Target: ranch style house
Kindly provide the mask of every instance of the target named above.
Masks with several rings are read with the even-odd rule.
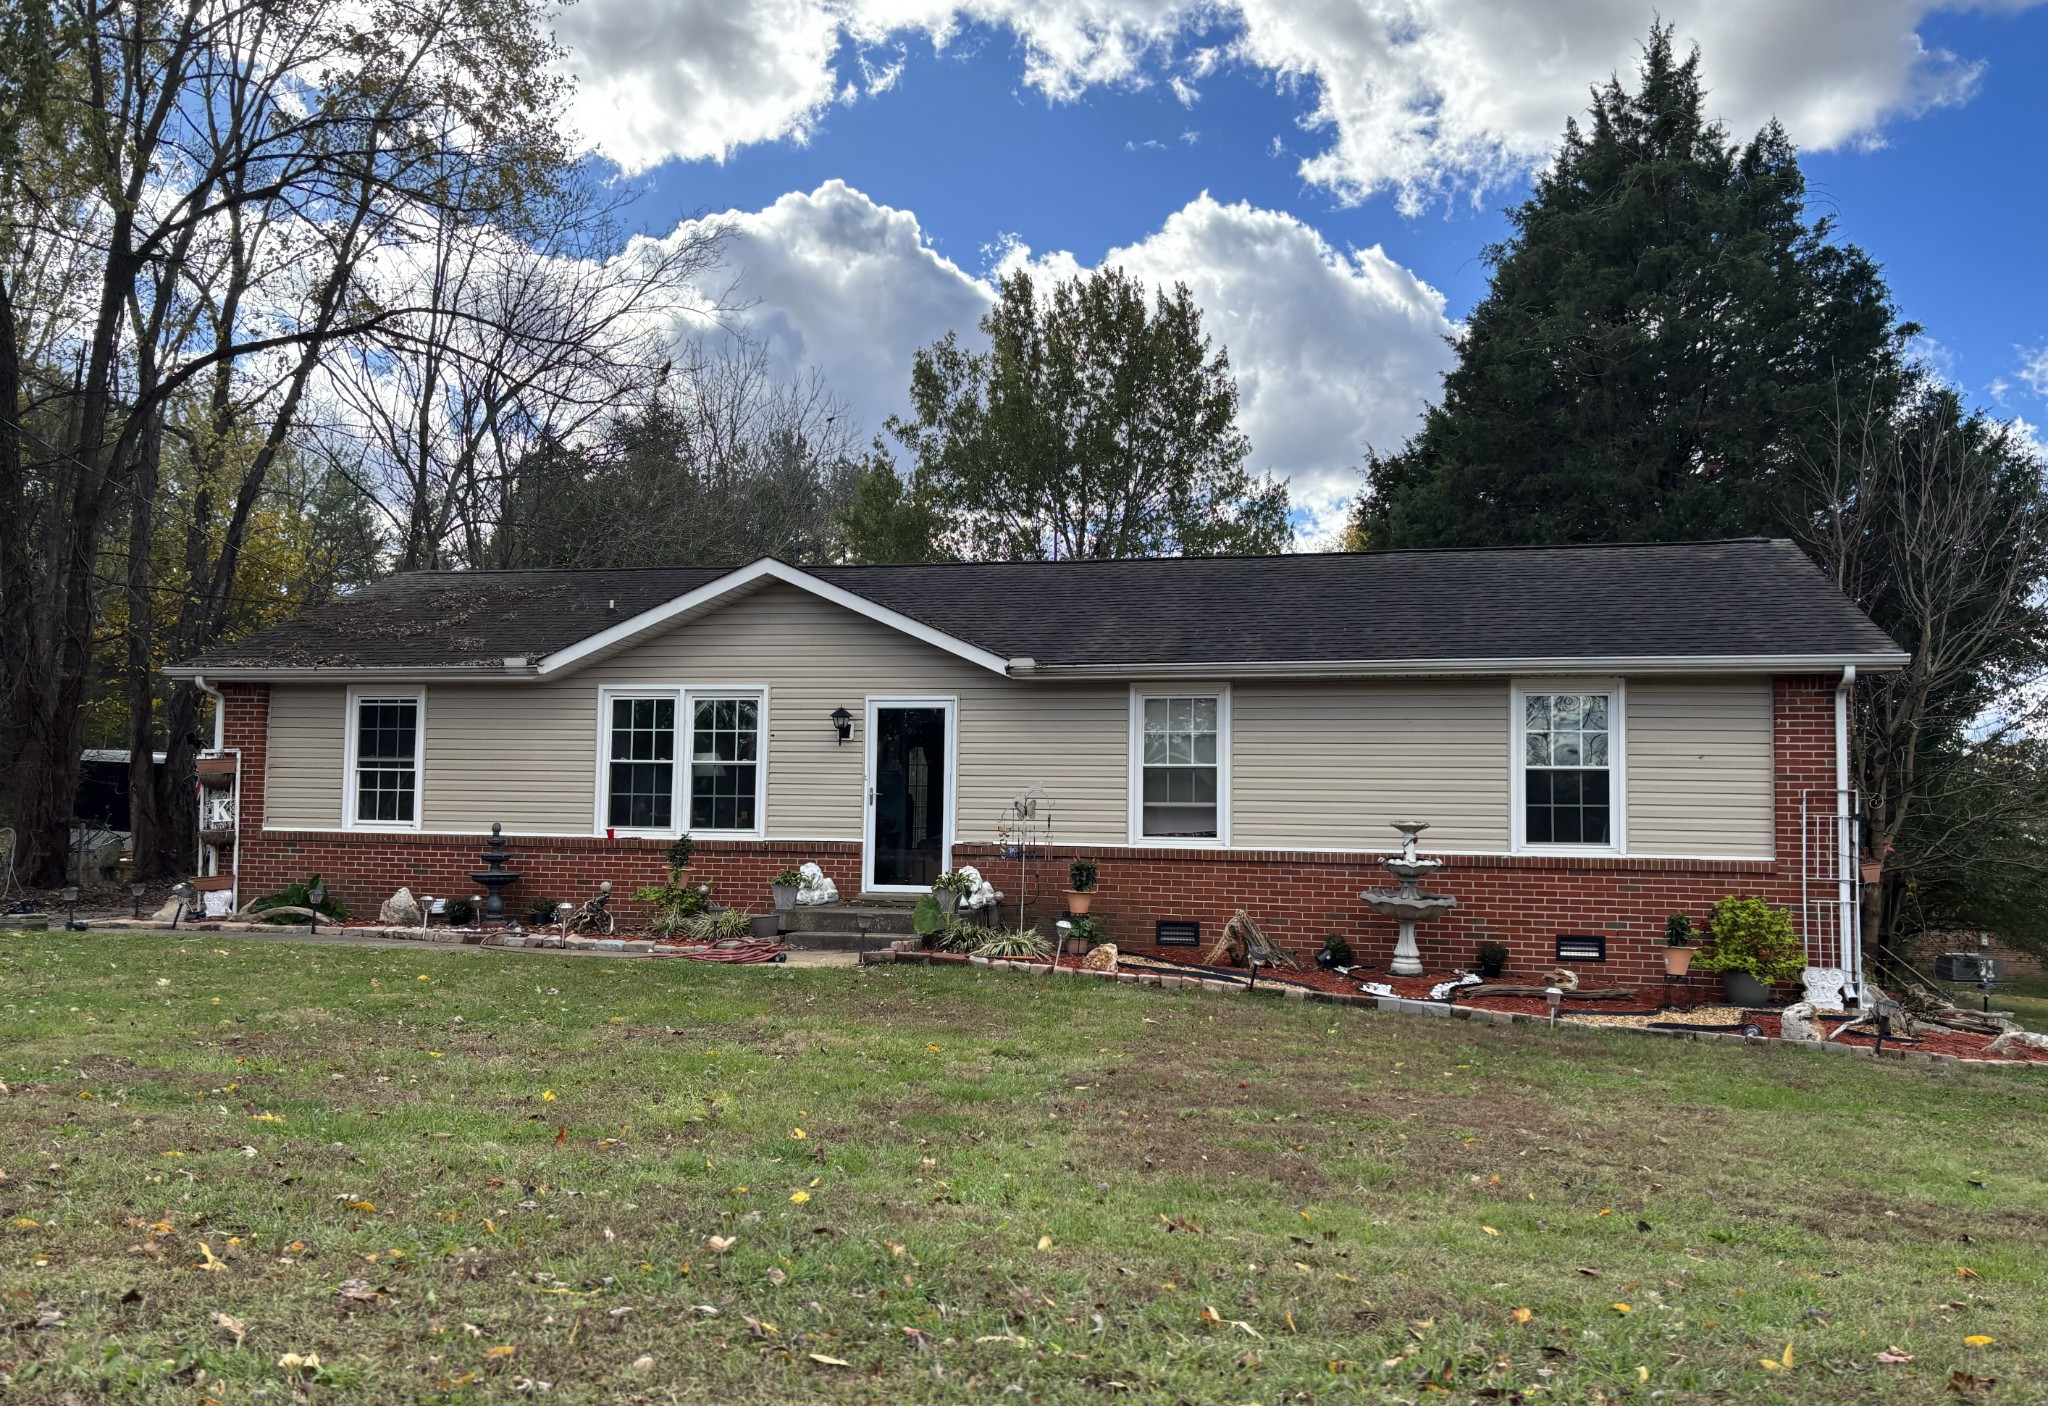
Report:
[[[1390,955],[1396,929],[1358,901],[1399,841],[1391,821],[1428,821],[1423,851],[1447,862],[1430,883],[1460,905],[1421,934],[1430,970],[1469,966],[1477,943],[1499,941],[1524,973],[1571,957],[1620,980],[1660,981],[1666,917],[1754,894],[1796,910],[1811,964],[1860,982],[1847,716],[1857,675],[1900,668],[1907,657],[1789,541],[1754,539],[1680,544],[938,565],[471,571],[403,573],[166,671],[217,696],[215,745],[201,765],[202,883],[233,908],[316,872],[350,909],[370,912],[396,889],[460,895],[496,822],[523,876],[506,903],[586,899],[604,879],[622,896],[663,876],[668,842],[692,835],[695,875],[732,906],[763,910],[773,873],[815,861],[847,896],[916,894],[949,868],[976,865],[1034,917],[1056,917],[1072,857],[1100,866],[1094,911],[1124,944],[1151,944],[1160,924],[1200,923],[1204,940],[1241,907],[1280,945],[1307,955],[1335,932],[1367,963]],[[1029,792],[1051,837],[1020,866],[1000,848],[1002,817]]]

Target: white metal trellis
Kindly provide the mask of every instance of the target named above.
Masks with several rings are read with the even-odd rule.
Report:
[[[1807,998],[1823,1008],[1839,1008],[1845,1000],[1861,1003],[1865,985],[1859,884],[1860,797],[1854,790],[1810,789],[1801,792],[1801,829],[1802,843],[1800,920],[1807,965]]]

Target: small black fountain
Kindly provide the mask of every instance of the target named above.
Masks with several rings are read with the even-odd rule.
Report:
[[[491,828],[491,837],[481,857],[486,867],[483,871],[472,872],[469,877],[489,890],[481,917],[483,924],[493,926],[503,925],[504,920],[503,889],[519,880],[522,875],[517,871],[504,870],[503,866],[510,856],[506,853],[500,823],[494,822]]]

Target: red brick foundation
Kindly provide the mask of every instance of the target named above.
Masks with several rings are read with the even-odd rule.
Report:
[[[1662,981],[1665,919],[1682,910],[1697,920],[1723,895],[1759,895],[1786,906],[1799,902],[1800,794],[1834,786],[1833,678],[1787,677],[1775,680],[1776,859],[1772,860],[1681,860],[1548,856],[1443,856],[1447,862],[1427,887],[1459,898],[1460,908],[1418,931],[1423,960],[1431,972],[1467,968],[1480,942],[1496,941],[1510,949],[1509,973],[1533,976],[1554,966],[1557,936],[1593,933],[1607,938],[1607,960],[1587,970],[1603,980]],[[1029,916],[1050,918],[1062,911],[1067,863],[1078,853],[1096,859],[1101,877],[1092,910],[1125,942],[1149,944],[1160,919],[1196,919],[1208,938],[1242,906],[1275,942],[1305,956],[1333,932],[1345,938],[1359,961],[1382,966],[1394,950],[1396,927],[1359,904],[1358,892],[1391,883],[1374,854],[1063,847],[1031,858],[1023,883]],[[477,892],[467,873],[480,865],[483,836],[261,830],[268,690],[264,685],[229,685],[226,744],[242,752],[240,889],[244,901],[316,872],[353,913],[369,914],[400,885],[435,896]],[[506,837],[521,880],[507,895],[508,906],[521,916],[535,899],[581,902],[605,879],[621,898],[666,874],[663,841]],[[770,876],[783,868],[816,861],[848,897],[859,890],[860,846],[852,841],[699,841],[692,873],[737,907],[765,908]],[[1019,886],[1018,864],[987,844],[955,848],[955,863],[976,865],[1014,903]]]

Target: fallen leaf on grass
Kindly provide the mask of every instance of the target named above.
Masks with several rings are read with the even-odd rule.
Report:
[[[1513,1310],[1510,1316],[1513,1321],[1518,1324],[1527,1324],[1533,1317],[1533,1311],[1525,1307],[1521,1307]]]
[[[1963,1338],[1964,1345],[1975,1348],[1987,1346],[1996,1342],[1994,1337],[1981,1335],[1970,1335]]]
[[[793,1203],[800,1205],[806,1203],[811,1199],[809,1193],[803,1190],[798,1190],[790,1196],[789,1200]]]
[[[238,1347],[247,1335],[247,1327],[242,1321],[230,1314],[216,1311],[211,1316],[212,1323],[234,1338]]]
[[[1981,1277],[1972,1267],[1957,1265],[1958,1278],[1974,1280]]]
[[[1611,1309],[1618,1313],[1626,1315],[1633,1312],[1632,1307],[1628,1304],[1624,1302],[1615,1302],[1610,1305]]]
[[[1878,1363],[1886,1365],[1897,1365],[1909,1363],[1915,1360],[1912,1354],[1902,1352],[1893,1347],[1889,1347],[1875,1355],[1875,1359]]]
[[[1050,1236],[1042,1235],[1039,1239],[1036,1247],[1038,1251],[1043,1252],[1051,1250],[1053,1246],[1053,1242]]]
[[[1480,1228],[1486,1235],[1498,1237],[1501,1233],[1498,1229],[1488,1225],[1482,1225]]]
[[[853,1364],[845,1360],[813,1352],[808,1354],[809,1359],[822,1365],[838,1367],[848,1367]]]
[[[706,1243],[712,1252],[717,1255],[722,1255],[730,1251],[736,1243],[736,1237],[723,1237],[714,1235],[708,1238]]]
[[[643,1354],[631,1363],[631,1367],[637,1371],[646,1371],[651,1369],[655,1362],[651,1355]]]
[[[278,1366],[288,1371],[319,1372],[322,1363],[317,1353],[302,1354],[294,1352],[287,1352],[278,1359]]]
[[[510,1357],[516,1354],[517,1349],[516,1345],[506,1344],[491,1347],[485,1350],[482,1356],[486,1359],[501,1359]]]
[[[366,1302],[374,1302],[380,1295],[380,1290],[371,1286],[366,1280],[357,1278],[343,1281],[338,1287],[337,1291],[340,1297],[353,1301]]]
[[[1989,1389],[1997,1384],[1998,1379],[1994,1377],[1981,1377],[1961,1369],[1954,1369],[1946,1380],[1946,1388],[1949,1392],[1958,1393],[1978,1389]]]
[[[1785,1347],[1779,1359],[1760,1359],[1759,1364],[1767,1370],[1782,1370],[1789,1369],[1795,1365],[1794,1348],[1792,1343],[1788,1342]]]
[[[218,1272],[224,1270],[227,1266],[224,1260],[217,1258],[207,1243],[201,1241],[199,1248],[202,1258],[201,1263],[193,1267],[210,1272]]]
[[[352,1200],[347,1203],[346,1209],[361,1213],[375,1213],[378,1209],[374,1202],[367,1200]]]

